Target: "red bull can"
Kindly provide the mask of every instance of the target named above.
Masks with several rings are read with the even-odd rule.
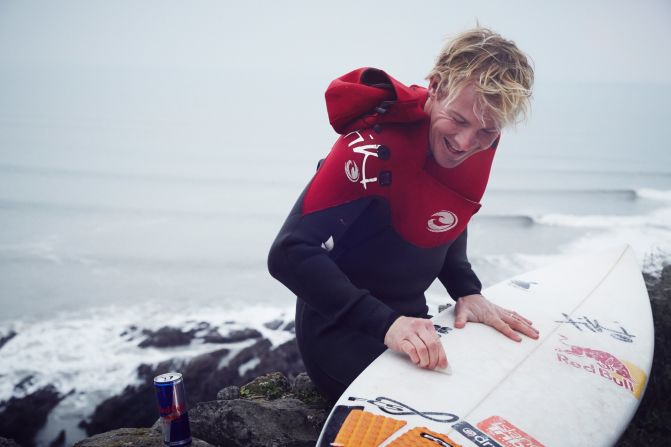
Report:
[[[154,378],[154,384],[157,396],[163,436],[163,441],[165,446],[181,446],[190,445],[192,441],[188,417],[184,384],[182,374],[173,372],[160,375]]]

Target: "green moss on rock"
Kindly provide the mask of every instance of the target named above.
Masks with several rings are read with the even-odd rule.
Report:
[[[290,392],[290,385],[288,380],[282,373],[274,372],[256,378],[251,382],[245,385],[240,388],[240,396],[243,398],[265,398],[271,400],[281,398]]]

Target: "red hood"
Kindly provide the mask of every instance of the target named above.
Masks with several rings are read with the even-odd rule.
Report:
[[[427,99],[427,89],[416,85],[406,86],[381,70],[373,68],[359,68],[332,81],[325,94],[329,120],[335,131],[343,135],[353,131],[372,127],[376,124],[407,124],[430,119],[424,111],[424,105]],[[423,169],[449,188],[474,201],[479,201],[484,194],[499,138],[493,144],[491,150],[481,152],[469,158],[455,168],[447,169],[441,167],[429,156]],[[428,134],[426,143],[428,151]]]
[[[410,123],[420,121],[429,117],[422,109],[427,99],[427,89],[414,85],[407,87],[381,70],[370,68],[360,68],[335,79],[329,86],[325,94],[327,109],[330,122],[335,131],[341,134],[345,134],[358,129],[370,127],[375,124],[400,123]]]

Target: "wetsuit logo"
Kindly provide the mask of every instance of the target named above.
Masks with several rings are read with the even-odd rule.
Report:
[[[348,179],[352,182],[356,183],[359,179],[359,169],[355,162],[351,160],[348,160],[345,165],[345,172]]]
[[[363,155],[363,160],[360,172],[356,164],[352,160],[348,160],[345,165],[345,172],[349,180],[353,182],[360,182],[364,189],[368,189],[366,184],[379,181],[377,177],[366,178],[366,165],[369,157],[372,156],[376,158],[379,158],[377,151],[380,145],[376,144],[365,144],[364,136],[358,131],[353,131],[343,137],[347,138],[353,135],[359,136],[356,139],[348,143],[348,147],[352,149],[352,152]],[[372,140],[375,138],[370,134],[367,136]]]
[[[457,216],[453,212],[449,211],[440,211],[433,214],[427,223],[427,229],[432,232],[437,233],[441,232],[445,232],[453,228],[457,225],[458,221]]]

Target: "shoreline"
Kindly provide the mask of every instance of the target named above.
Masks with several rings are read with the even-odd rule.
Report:
[[[134,422],[127,420],[124,426],[116,415],[128,411],[142,413],[142,408],[154,408],[150,379],[155,375],[170,369],[189,369],[188,374],[192,379],[189,394],[194,400],[191,405],[213,399],[219,388],[232,384],[238,386],[263,374],[275,371],[294,377],[303,370],[293,334],[293,322],[276,319],[265,323],[265,330],[285,332],[286,341],[277,348],[260,332],[251,328],[233,330],[222,335],[218,328],[202,322],[189,328],[163,327],[152,331],[136,327],[118,336],[129,337],[146,349],[156,349],[187,345],[196,339],[211,343],[214,349],[187,360],[166,360],[155,366],[143,365],[137,368],[140,385],[128,385],[123,391],[98,404],[86,422],[82,421],[76,430],[65,430],[65,426],[54,427],[55,420],[49,424],[49,431],[45,433],[46,423],[54,414],[53,409],[72,392],[62,395],[52,384],[13,402],[33,414],[32,418],[39,426],[22,437],[25,446],[27,437],[39,436],[40,445],[52,445],[61,438],[69,443],[74,442],[70,437],[86,428],[88,436],[117,428],[150,425],[156,419],[153,413],[143,420]],[[671,385],[663,378],[669,376],[671,351],[671,266],[666,266],[658,278],[644,273],[645,284],[649,294],[655,327],[655,355],[646,391],[634,417],[616,447],[629,447],[656,439],[664,439],[666,421],[671,417],[671,413],[661,400],[671,391]],[[1,420],[7,420],[6,410],[13,399],[5,401]],[[6,343],[16,336],[15,332],[4,337]],[[241,346],[236,351],[218,346]],[[225,374],[218,368],[226,361]],[[197,388],[214,380],[213,386]],[[0,436],[5,435],[5,428],[0,430]],[[29,385],[29,377],[25,386]]]

